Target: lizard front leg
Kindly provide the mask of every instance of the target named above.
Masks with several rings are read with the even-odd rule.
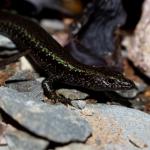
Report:
[[[52,77],[50,77],[46,79],[42,82],[42,86],[44,91],[45,97],[46,95],[48,99],[53,103],[60,103],[58,102],[65,104],[65,105],[70,104],[71,106],[71,102],[70,99],[68,99],[62,96],[56,94],[54,87],[54,85],[57,81],[57,84],[61,78],[62,77],[55,76],[55,75]]]

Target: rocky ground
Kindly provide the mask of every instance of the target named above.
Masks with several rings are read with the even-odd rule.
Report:
[[[150,116],[147,114],[138,110],[133,109],[122,106],[103,104],[88,104],[86,103],[83,107],[83,103],[77,102],[80,107],[65,106],[61,104],[54,105],[41,102],[42,95],[43,94],[37,91],[42,91],[40,82],[35,80],[31,82],[26,83],[26,87],[24,87],[20,84],[19,87],[22,87],[22,92],[16,90],[18,85],[14,89],[6,87],[0,87],[0,98],[1,114],[3,119],[1,121],[1,135],[0,139],[1,145],[0,149],[21,150],[26,150],[24,149],[33,150],[43,150],[47,149],[70,150],[80,149],[82,148],[86,150],[91,149],[96,149],[94,150],[102,149],[107,150],[111,149],[122,150],[131,149],[135,150],[142,149],[149,150],[150,144],[150,131],[149,127],[150,123]],[[71,91],[67,92],[73,95],[75,91]],[[8,122],[3,123],[4,120]],[[28,91],[24,90],[28,89]]]
[[[110,150],[108,149],[124,150],[129,149],[127,150],[142,149],[149,150],[150,144],[150,127],[149,129],[150,122],[150,118],[149,114],[133,109],[122,106],[113,105],[105,104],[87,104],[83,99],[81,102],[77,101],[75,107],[69,106],[65,106],[61,104],[54,105],[42,102],[42,98],[43,94],[39,92],[42,91],[40,82],[36,80],[21,84],[19,83],[13,87],[9,84],[8,87],[1,86],[0,91],[1,120],[1,125],[0,149],[5,150],[5,149],[9,150],[26,150],[24,149],[33,150],[42,150],[49,149],[68,150],[83,149],[87,150],[93,149],[97,150],[99,149]],[[81,92],[77,98],[83,98],[84,96]],[[67,91],[67,93],[74,95],[74,91]],[[19,92],[18,87],[21,87]]]

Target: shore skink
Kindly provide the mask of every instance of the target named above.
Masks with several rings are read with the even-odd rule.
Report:
[[[126,78],[120,73],[110,68],[104,67],[96,68],[84,65],[76,61],[68,54],[66,50],[61,46],[41,27],[36,23],[28,18],[13,14],[4,11],[0,11],[0,33],[6,36],[12,40],[20,51],[31,50],[28,55],[44,72],[47,78],[43,82],[43,87],[46,95],[50,98],[56,99],[58,98],[56,94],[51,94],[55,91],[53,87],[57,81],[71,86],[80,87],[96,91],[109,90],[113,91],[116,90],[127,90],[135,87],[134,83],[130,80]]]

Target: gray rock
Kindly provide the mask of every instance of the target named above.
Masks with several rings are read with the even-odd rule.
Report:
[[[7,126],[9,127],[7,128],[5,136],[8,144],[8,146],[10,149],[11,150],[46,150],[44,149],[48,146],[49,142],[45,140],[39,139],[29,135],[29,134],[26,133],[16,129],[11,126]]]
[[[20,124],[32,132],[43,137],[47,138],[52,141],[54,141],[60,143],[67,143],[71,141],[82,141],[82,142],[86,140],[92,132],[88,122],[83,119],[76,113],[70,110],[66,107],[62,105],[51,105],[51,106],[41,102],[38,102],[34,101],[27,96],[9,88],[1,87],[0,90],[0,107],[8,114]]]
[[[2,35],[0,35],[0,46],[2,47],[15,48],[15,46],[12,42],[11,40],[6,37]]]
[[[39,101],[43,100],[43,90],[41,82],[41,79],[40,79],[38,74],[32,71],[28,70],[23,70],[18,72],[12,76],[7,80],[6,87],[8,87],[24,93],[30,97],[31,97],[35,100],[41,100]]]
[[[66,98],[73,100],[85,99],[88,95],[88,94],[82,92],[74,89],[60,89],[56,91],[58,92],[57,93],[64,96]]]
[[[140,92],[136,89],[130,89],[132,90],[121,91],[123,90],[119,91],[114,91],[122,97],[127,98],[135,98],[139,93]]]
[[[37,101],[38,100],[40,101],[44,99],[44,97],[43,93],[44,93],[42,88],[41,83],[35,80],[31,81],[24,81],[13,83],[15,82],[7,84],[6,86],[13,89],[17,90],[18,92],[22,92],[29,96],[30,97],[31,97],[35,100]]]
[[[71,102],[72,106],[73,106],[78,109],[84,109],[86,105],[86,102],[82,100],[72,100]]]
[[[95,105],[87,105],[82,111],[82,115],[85,114],[85,117],[89,122],[92,127],[93,131],[93,138],[96,138],[95,139],[89,138],[88,144],[91,140],[92,139],[92,141],[97,139],[98,137],[101,142],[101,144],[96,146],[101,147],[103,147],[108,145],[111,143],[116,147],[117,144],[120,147],[122,145],[126,145],[127,149],[132,150],[136,149],[140,149],[149,150],[150,148],[150,115],[147,114],[138,110],[128,108],[120,106],[99,104]],[[121,148],[114,148],[116,150],[120,150]],[[92,114],[92,116],[88,117],[88,114]],[[106,148],[106,150],[110,150],[110,146],[109,148]]]

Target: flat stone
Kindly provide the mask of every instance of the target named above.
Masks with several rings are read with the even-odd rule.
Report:
[[[44,99],[44,94],[42,86],[40,82],[35,80],[31,80],[33,81],[27,81],[13,82],[6,85],[7,87],[17,90],[18,92],[22,92],[29,96],[30,98],[32,97],[35,101],[38,100],[40,101]]]
[[[49,105],[45,103],[34,101],[30,98],[24,94],[18,92],[14,90],[4,87],[0,87],[0,107],[9,115],[21,125],[23,126],[32,132],[38,135],[46,138],[52,141],[60,143],[67,143],[71,141],[80,141],[82,142],[86,140],[92,132],[90,127],[87,121],[80,117],[79,115],[63,105]]]
[[[150,148],[150,115],[147,114],[138,110],[128,108],[120,106],[110,105],[100,104],[96,104],[98,105],[87,105],[81,112],[84,118],[86,118],[92,127],[93,131],[92,133],[92,137],[88,138],[87,144],[94,145],[99,149],[103,147],[106,150],[112,149],[108,145],[111,143],[114,147],[115,150],[119,150],[122,148],[119,148],[125,146],[127,150],[132,150],[136,149],[136,150],[140,149],[149,150]],[[91,115],[87,114],[92,114],[92,117]],[[98,141],[100,142],[95,142]]]
[[[78,100],[81,99],[79,100],[84,99],[89,96],[88,95],[88,94],[82,92],[74,89],[61,89],[57,90],[57,93],[62,95],[66,98],[73,100]]]
[[[45,147],[47,147],[49,143],[48,141],[36,138],[26,133],[16,129],[11,126],[8,126],[6,131],[5,135],[7,142],[8,146],[10,149],[11,150],[43,150],[47,148]]]
[[[86,102],[82,100],[72,100],[71,102],[72,106],[73,106],[78,109],[84,109],[86,105]]]

